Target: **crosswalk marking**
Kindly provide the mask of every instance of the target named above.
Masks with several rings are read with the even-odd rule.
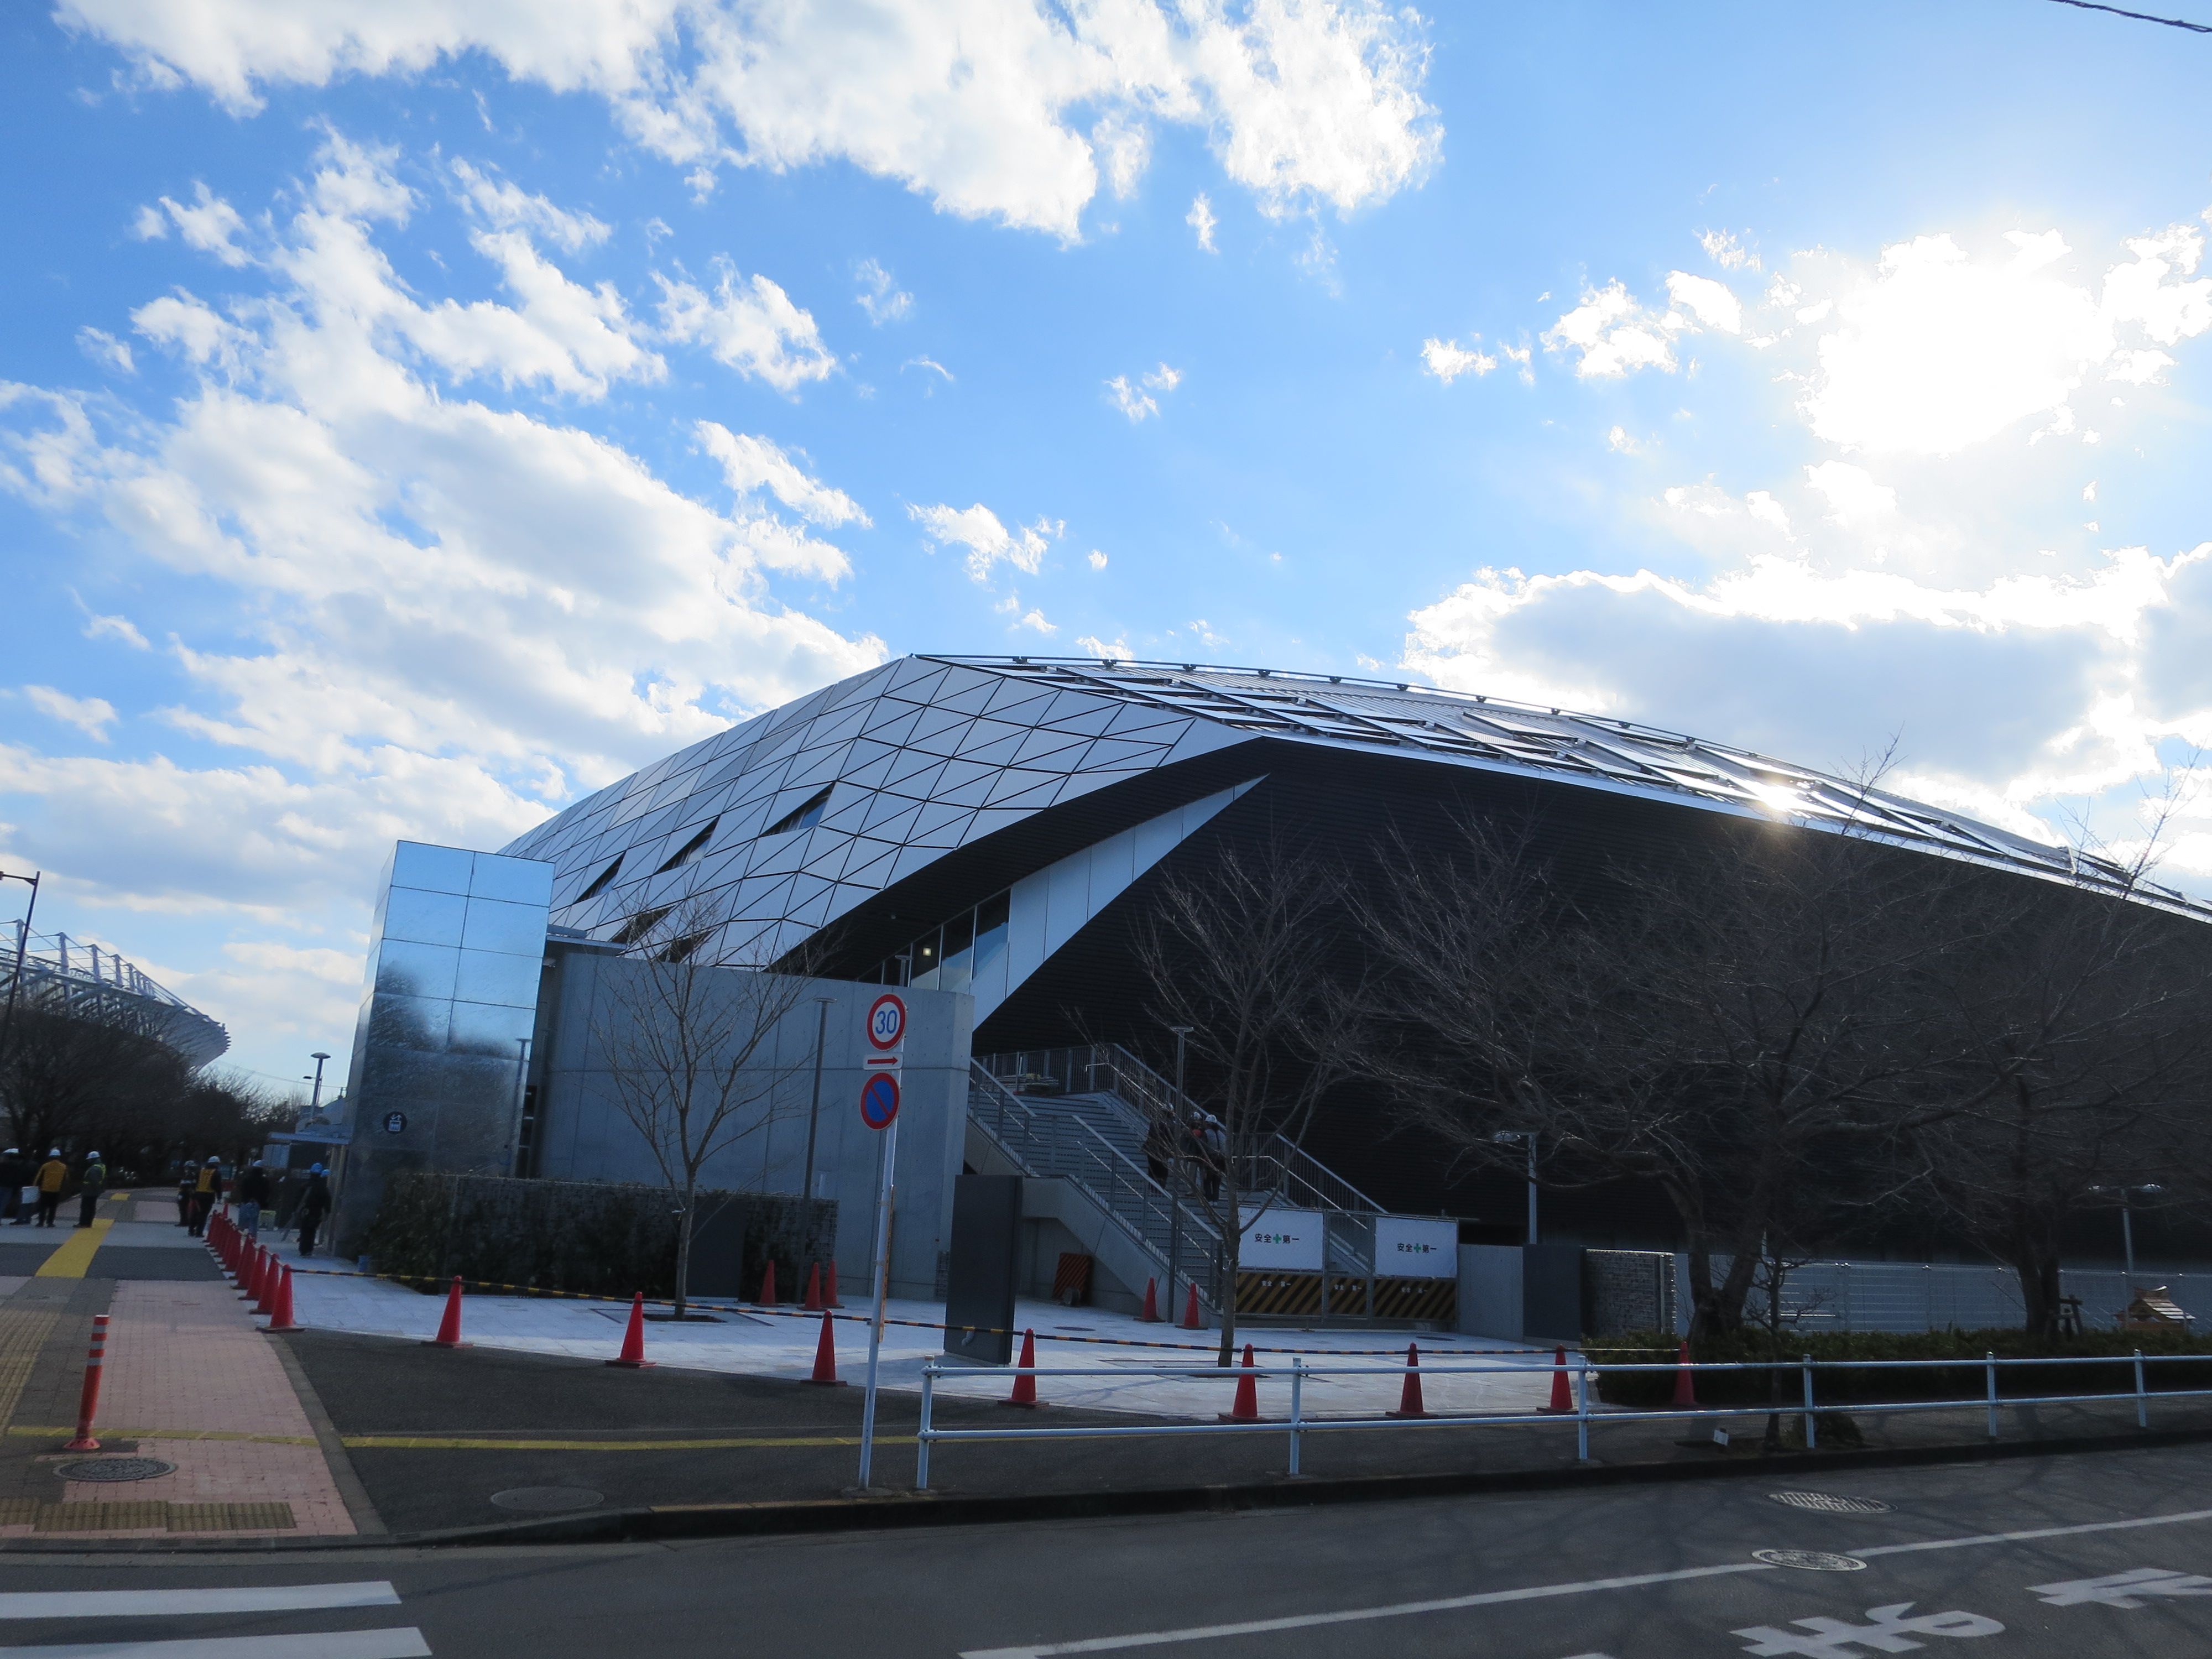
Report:
[[[282,1612],[398,1605],[401,1599],[390,1581],[259,1587],[0,1593],[0,1620],[86,1618]]]
[[[401,1627],[376,1630],[249,1637],[229,1636],[76,1644],[0,1647],[0,1659],[428,1659],[431,1650],[416,1627]]]

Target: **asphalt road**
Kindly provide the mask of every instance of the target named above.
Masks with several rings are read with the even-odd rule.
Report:
[[[2211,1647],[2212,1570],[2212,1449],[2121,1451],[1942,1468],[1855,1470],[1821,1480],[1823,1493],[1888,1504],[1878,1512],[1810,1511],[1774,1501],[1771,1475],[1624,1488],[1212,1516],[649,1546],[372,1551],[224,1558],[0,1556],[0,1659],[405,1659],[413,1655],[824,1656],[1016,1656],[1115,1650],[1217,1659],[1723,1656],[1844,1659],[1926,1650],[1960,1659],[2206,1654]],[[1844,1558],[1820,1571],[1760,1560],[1756,1551],[1808,1551]],[[246,1597],[227,1612],[177,1591]],[[286,1596],[307,1605],[251,1610]]]

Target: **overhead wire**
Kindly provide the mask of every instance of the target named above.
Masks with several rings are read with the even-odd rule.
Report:
[[[2053,3],[2061,3],[2079,9],[2106,13],[2131,20],[2145,21],[2204,34],[2212,34],[2212,26],[2179,19],[2154,15],[2126,9],[2112,5],[2099,3],[2097,0],[2053,0]]]

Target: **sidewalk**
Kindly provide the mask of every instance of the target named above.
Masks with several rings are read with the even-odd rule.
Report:
[[[350,1535],[356,1528],[278,1340],[264,1335],[200,1243],[176,1227],[173,1201],[138,1201],[112,1194],[93,1229],[58,1229],[7,1240],[15,1254],[45,1249],[45,1259],[32,1274],[0,1279],[0,1540],[60,1534],[87,1537]],[[93,1454],[68,1454],[60,1449],[72,1435],[94,1314],[108,1315],[108,1340]],[[71,1479],[63,1473],[111,1471],[125,1459],[152,1459],[171,1469],[129,1480]]]
[[[1017,1304],[1016,1328],[1035,1330],[1038,1367],[1079,1369],[1094,1376],[1042,1379],[1042,1392],[1062,1407],[1210,1421],[1230,1407],[1233,1382],[1215,1370],[1217,1334],[1149,1323],[1103,1310],[1024,1301]],[[1516,1413],[1539,1409],[1550,1399],[1552,1353],[1510,1343],[1453,1334],[1268,1328],[1240,1333],[1238,1352],[1250,1340],[1260,1364],[1287,1364],[1291,1352],[1382,1366],[1401,1364],[1408,1341],[1418,1343],[1423,1365],[1480,1363],[1512,1367],[1504,1375],[1424,1377],[1431,1411]],[[793,1309],[733,1311],[716,1307],[712,1323],[649,1322],[648,1349],[657,1365],[791,1382],[811,1375],[821,1318]],[[474,1346],[602,1361],[617,1353],[629,1304],[492,1295],[464,1296],[464,1338]],[[436,1334],[445,1297],[317,1262],[313,1274],[295,1270],[295,1318],[313,1329],[427,1340]],[[942,1304],[892,1299],[882,1348],[881,1386],[918,1395],[922,1365],[943,1359]],[[1305,1409],[1313,1414],[1377,1415],[1399,1406],[1401,1376],[1316,1379],[1307,1385]],[[860,1378],[868,1343],[866,1308],[848,1304],[832,1321],[840,1367],[848,1381]],[[939,1397],[988,1400],[1006,1393],[1002,1375],[940,1378]],[[1164,1366],[1211,1370],[1210,1376],[1167,1381],[1131,1374]],[[1269,1378],[1264,1391],[1280,1394],[1286,1383]]]

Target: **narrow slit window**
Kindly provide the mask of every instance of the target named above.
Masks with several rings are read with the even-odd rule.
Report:
[[[672,907],[662,906],[642,910],[633,916],[613,936],[614,943],[624,945],[635,944],[650,933],[670,912]]]
[[[831,793],[830,787],[825,787],[816,794],[762,832],[763,836],[779,835],[811,828],[820,821]]]
[[[718,818],[709,822],[664,863],[655,873],[664,873],[692,862],[705,850],[719,823]]]
[[[577,903],[587,901],[596,896],[606,889],[618,873],[623,862],[623,855],[620,854],[578,896]]]
[[[706,942],[715,930],[710,927],[672,941],[660,954],[661,960],[672,963],[680,963],[692,957]]]

